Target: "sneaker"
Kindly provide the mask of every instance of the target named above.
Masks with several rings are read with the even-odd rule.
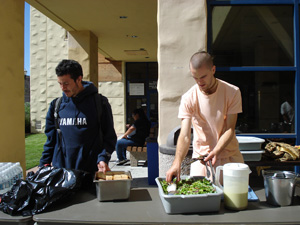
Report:
[[[130,160],[126,159],[123,159],[125,160],[122,160],[118,162],[117,161],[117,165],[122,165],[128,162]]]

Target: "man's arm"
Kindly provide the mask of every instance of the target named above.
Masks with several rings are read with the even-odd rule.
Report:
[[[212,164],[214,165],[218,157],[218,156],[221,152],[229,143],[232,139],[235,133],[235,128],[237,120],[237,114],[229,114],[226,119],[225,126],[225,132],[223,133],[214,149],[213,149],[205,159],[204,161],[207,161],[212,159]]]
[[[102,149],[99,151],[98,160],[97,159],[98,164],[102,161],[106,163],[107,164],[108,163],[110,159],[110,155],[112,154],[115,149],[117,138],[114,128],[114,124],[113,119],[111,107],[106,97],[103,96],[102,99],[103,105],[102,103],[103,108],[101,121],[101,125],[103,134],[103,142]]]
[[[186,118],[181,120],[181,129],[180,134],[178,138],[176,150],[175,158],[171,167],[167,172],[166,175],[166,181],[170,183],[171,182],[173,177],[176,176],[180,181],[181,164],[184,159],[186,156],[190,145],[191,139],[191,120],[190,118]]]

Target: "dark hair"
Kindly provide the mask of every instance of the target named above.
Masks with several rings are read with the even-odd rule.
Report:
[[[67,60],[65,59],[61,61],[56,68],[56,72],[57,76],[61,76],[68,75],[68,73],[75,82],[79,76],[83,76],[82,68],[80,64],[77,61],[73,60]]]
[[[145,114],[143,109],[141,108],[137,108],[139,109],[135,109],[132,113],[134,115],[138,114],[139,116],[139,118],[144,119],[146,118],[147,119],[146,115]]]
[[[190,63],[194,69],[198,69],[204,65],[208,66],[209,68],[213,67],[213,58],[208,52],[204,51],[199,51],[195,53],[191,56]]]

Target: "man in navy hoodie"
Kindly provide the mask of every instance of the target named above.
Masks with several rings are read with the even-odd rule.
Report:
[[[52,166],[60,168],[83,170],[92,173],[99,171],[105,172],[110,170],[108,164],[111,155],[115,148],[117,138],[114,127],[111,107],[106,97],[101,97],[102,106],[101,119],[101,125],[98,121],[98,113],[95,96],[98,90],[91,82],[83,81],[83,74],[81,65],[77,62],[73,60],[62,60],[56,68],[57,80],[63,92],[61,103],[58,110],[58,124],[61,131],[61,136],[60,138],[55,125],[56,120],[54,116],[56,100],[52,100],[46,118],[46,124],[45,133],[47,138],[40,162],[40,166],[53,164]],[[99,124],[102,129],[102,138],[100,138],[100,134]]]

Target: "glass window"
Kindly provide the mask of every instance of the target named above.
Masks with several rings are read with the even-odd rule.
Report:
[[[156,92],[150,94],[150,118],[151,122],[159,123],[158,122],[158,93]]]
[[[143,108],[145,111],[146,116],[147,114],[147,106],[146,108],[147,99],[145,98],[132,98],[128,101],[127,102],[128,111],[127,116],[127,123],[129,124],[133,124],[134,121],[132,117],[132,113],[135,109],[139,108]]]
[[[242,96],[243,112],[238,115],[238,118],[236,132],[239,133],[294,133],[295,131],[294,92],[295,75],[294,72],[276,72],[216,72],[216,77],[239,87],[241,91]]]
[[[139,108],[143,108],[146,114],[152,122],[158,122],[158,97],[157,90],[158,68],[158,62],[127,62],[126,65],[127,101],[126,100],[127,114],[127,123],[131,123],[132,119],[131,114],[134,109]]]
[[[150,80],[154,80],[156,81],[158,77],[158,63],[149,63],[148,66],[149,78]]]
[[[218,66],[294,66],[294,46],[293,23],[293,6],[286,5],[268,6],[260,5],[258,6],[216,6],[212,8],[212,53],[215,57],[215,64]]]

